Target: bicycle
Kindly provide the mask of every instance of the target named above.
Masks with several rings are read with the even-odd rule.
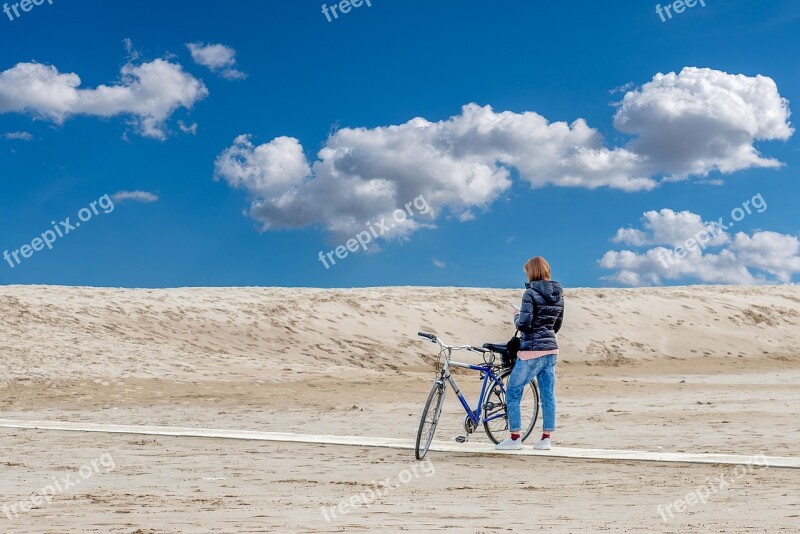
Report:
[[[419,332],[418,335],[438,344],[440,349],[437,361],[437,378],[434,382],[423,411],[416,438],[415,455],[417,460],[422,460],[427,453],[432,441],[441,414],[448,382],[453,389],[466,413],[464,424],[466,435],[456,437],[455,440],[461,443],[467,442],[471,434],[482,424],[487,435],[492,442],[497,444],[506,438],[509,430],[505,398],[507,381],[512,371],[495,363],[497,354],[502,356],[506,349],[504,344],[485,343],[482,349],[469,345],[451,346],[444,343],[434,334]],[[482,383],[476,410],[472,409],[462,393],[450,371],[451,366],[480,372]],[[527,385],[521,403],[522,420],[524,431],[520,433],[522,440],[526,439],[532,431],[538,418],[539,410],[539,392],[535,379]],[[450,360],[453,350],[466,350],[481,354],[484,363],[475,365]],[[525,414],[532,415],[526,425]]]

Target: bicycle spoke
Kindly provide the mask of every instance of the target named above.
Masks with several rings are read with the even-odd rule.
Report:
[[[416,440],[415,455],[418,460],[423,459],[429,448],[432,441],[439,418],[441,414],[446,388],[444,383],[437,381],[433,386],[430,393],[421,418]]]
[[[488,436],[495,444],[509,437],[509,424],[506,403],[505,390],[495,382],[487,395],[483,406],[484,414],[484,428]],[[534,381],[525,386],[520,404],[520,408],[522,428],[521,436],[523,440],[529,436],[533,429],[538,418],[539,406],[539,400],[538,389]],[[499,377],[503,384],[507,385],[510,371],[506,371]]]

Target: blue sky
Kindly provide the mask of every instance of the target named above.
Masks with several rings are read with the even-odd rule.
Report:
[[[297,286],[338,287],[392,285],[520,286],[523,261],[536,254],[549,258],[556,278],[571,287],[714,283],[793,283],[800,278],[797,169],[800,165],[800,149],[787,112],[799,101],[800,3],[708,0],[662,23],[652,2],[510,2],[373,0],[328,23],[318,1],[155,2],[52,0],[11,20],[0,12],[0,252],[18,250],[52,227],[104,195],[139,191],[140,200],[121,201],[29,258],[0,262],[0,283],[151,287],[198,286]],[[378,242],[325,268],[317,254],[334,250],[391,207],[398,207],[422,194],[433,210]],[[654,260],[658,246],[670,250],[759,193],[769,208],[746,216],[717,243],[682,260],[680,268],[659,266]],[[554,134],[531,114],[553,123],[583,120],[595,137],[552,141],[567,155],[559,160],[532,138]],[[235,66],[194,60],[186,43],[220,44],[235,55]],[[417,116],[440,129],[428,139],[421,128],[404,127],[388,140],[385,127],[403,125]],[[142,93],[109,94],[129,89],[147,66],[161,66]],[[238,145],[237,168],[248,176],[241,181],[216,163]],[[74,74],[91,94],[73,100],[67,79],[47,77],[56,74]],[[489,168],[488,183],[464,181],[464,175]],[[480,130],[491,122],[489,136],[460,134],[464,125]],[[461,109],[472,102],[485,112],[477,119]],[[676,73],[676,81],[652,83],[656,73]],[[162,74],[182,77],[176,86],[160,83]],[[633,130],[614,127],[619,112]],[[617,232],[624,228],[640,230],[632,239]],[[509,127],[492,123],[504,111]],[[629,91],[630,108],[618,105]],[[338,155],[318,156],[323,147]],[[247,146],[233,140],[248,134]],[[285,136],[292,143],[271,143]]]

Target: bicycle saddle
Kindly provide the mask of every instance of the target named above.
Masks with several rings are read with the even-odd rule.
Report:
[[[494,352],[502,354],[507,352],[507,343],[484,343],[482,347]]]

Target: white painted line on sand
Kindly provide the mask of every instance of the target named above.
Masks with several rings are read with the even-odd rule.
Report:
[[[315,435],[273,432],[154,426],[121,425],[52,421],[20,421],[0,419],[0,428],[30,429],[64,431],[134,434],[165,436],[228,439],[337,445],[402,449],[414,449],[414,439],[326,435]],[[563,458],[676,463],[746,465],[758,461],[771,467],[800,469],[800,458],[701,453],[680,453],[555,447],[549,451],[535,451],[529,446],[520,451],[496,451],[493,445],[484,443],[472,443],[460,444],[453,442],[434,441],[429,451],[483,454],[539,456]]]

